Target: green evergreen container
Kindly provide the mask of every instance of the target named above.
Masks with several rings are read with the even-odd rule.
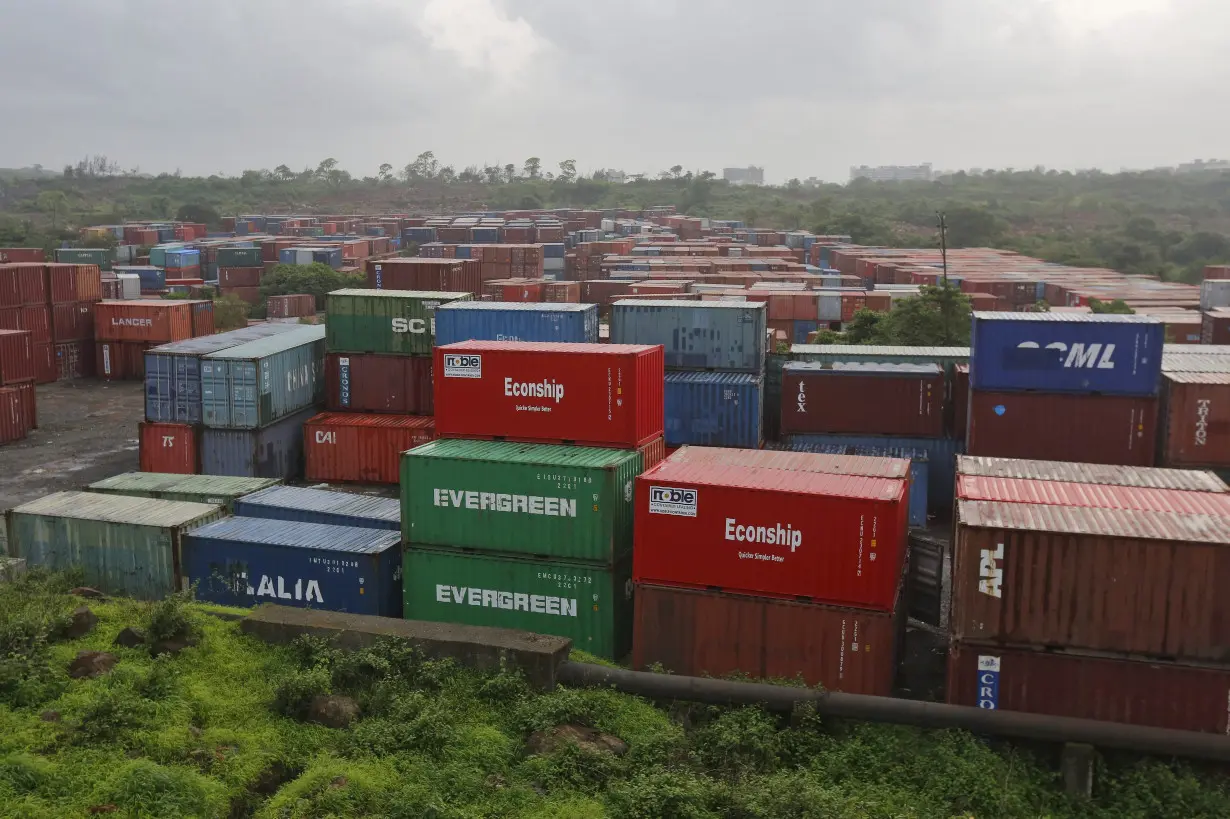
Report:
[[[438,440],[403,453],[400,474],[403,538],[407,542],[443,547],[456,547],[610,565],[631,554],[633,534],[633,494],[635,479],[641,471],[641,455],[635,451],[584,447],[463,440]]]
[[[233,512],[233,504],[236,499],[281,483],[276,479],[205,475],[191,475],[164,473],[132,472],[120,474],[87,486],[89,492],[226,506],[228,512]]]
[[[54,253],[55,262],[60,263],[88,265],[96,265],[102,270],[111,270],[114,262],[114,250],[102,248],[55,248]]]
[[[223,517],[221,506],[86,492],[60,492],[14,508],[6,512],[9,556],[24,558],[29,566],[39,566],[53,570],[81,569],[84,584],[108,594],[149,600],[160,599],[180,587],[181,545],[187,531]]]
[[[229,268],[250,268],[263,267],[262,249],[258,247],[248,248],[230,248],[224,247],[218,249],[216,253],[216,263],[218,267]]]
[[[631,648],[632,606],[631,566],[629,560],[608,569],[563,561],[532,560],[510,556],[437,550],[411,546],[404,555],[403,584],[403,618],[408,619],[516,629],[571,638],[574,647],[614,661],[623,658]]]
[[[435,343],[434,309],[442,303],[472,300],[472,294],[452,292],[344,289],[329,293],[326,300],[327,320],[327,343],[329,352],[372,353],[430,355]]]

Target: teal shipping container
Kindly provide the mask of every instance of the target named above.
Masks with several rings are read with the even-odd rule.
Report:
[[[205,356],[201,360],[202,420],[206,427],[222,429],[258,429],[323,401],[324,381],[325,327],[306,325],[291,332],[258,340]]]
[[[76,491],[56,493],[9,510],[6,514],[9,556],[26,559],[28,565],[57,570],[80,569],[84,585],[112,595],[151,600],[161,599],[178,588],[181,565],[181,547],[188,530],[221,518],[224,513],[221,506],[206,504]]]

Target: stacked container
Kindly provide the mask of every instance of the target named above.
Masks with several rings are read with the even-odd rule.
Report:
[[[973,318],[967,450],[971,455],[1017,458],[1021,457],[1150,467],[1155,463],[1164,327],[1156,317],[1132,315],[974,312]]]
[[[619,300],[611,308],[611,342],[618,344],[661,344],[665,352],[665,440],[668,447],[688,445],[758,448],[763,440],[763,410],[768,317],[763,302],[683,302],[656,300]]]
[[[435,353],[437,428],[444,438],[403,454],[401,479],[404,558],[404,617],[414,619],[516,628],[570,637],[578,648],[609,658],[623,657],[631,646],[631,575],[633,487],[636,476],[662,454],[662,348],[618,345],[469,341],[439,347]]]
[[[11,443],[25,438],[30,430],[37,427],[34,344],[28,331],[0,329],[0,444]]]
[[[221,295],[233,295],[249,303],[260,303],[260,287],[265,268],[263,249],[259,247],[249,248],[220,248],[216,251],[217,279]]]
[[[49,383],[56,380],[92,376],[94,371],[94,306],[102,297],[101,275],[97,266],[65,263],[16,263],[0,265],[0,329],[23,330],[30,333],[34,352],[36,383]]]
[[[636,591],[633,666],[640,669],[659,664],[675,674],[722,676],[733,673],[796,679],[834,691],[890,696],[906,612],[902,586],[906,562],[910,462],[904,459],[692,447],[684,447],[638,479],[635,495],[635,544],[633,570]]]
[[[1226,704],[1230,689],[1230,610],[1217,585],[1230,553],[1230,490],[1213,473],[1141,468],[1126,470],[1093,465],[966,457],[959,460],[957,515],[954,544],[948,696],[949,703],[1225,734],[1228,729]]]
[[[187,301],[150,299],[141,300],[103,301],[96,305],[93,332],[96,356],[96,371],[99,377],[108,380],[140,380],[144,378],[145,352],[152,347],[192,338],[196,335],[193,324],[194,304]]]

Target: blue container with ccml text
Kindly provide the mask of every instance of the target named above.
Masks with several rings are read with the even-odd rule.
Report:
[[[1094,393],[1112,395],[1153,396],[1160,388],[1164,324],[1156,317],[1137,315],[975,312],[972,318],[971,347],[971,389],[987,391],[1040,391],[1058,393]]]

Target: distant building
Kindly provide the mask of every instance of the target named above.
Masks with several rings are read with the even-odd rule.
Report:
[[[864,178],[874,181],[931,181],[933,177],[931,162],[912,166],[851,166],[850,171],[850,182],[860,178]]]
[[[723,168],[723,179],[734,185],[747,185],[760,186],[764,185],[764,167],[749,166],[745,168]]]
[[[1176,169],[1176,173],[1193,173],[1215,171],[1226,171],[1230,170],[1230,161],[1213,159],[1208,161],[1197,159],[1192,162],[1180,164]]]

